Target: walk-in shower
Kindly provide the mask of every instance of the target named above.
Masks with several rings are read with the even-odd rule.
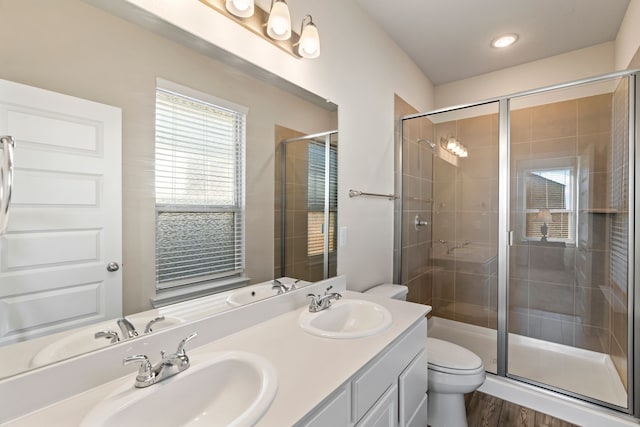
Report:
[[[428,334],[458,343],[480,355],[488,372],[639,417],[640,413],[638,291],[634,254],[638,251],[634,230],[636,218],[636,150],[638,111],[637,72],[628,71],[521,93],[481,103],[404,116],[401,120],[396,179],[402,196],[397,202],[395,280],[408,286],[410,299],[433,306]],[[427,226],[417,227],[415,217],[422,218]]]
[[[279,126],[276,132],[278,144],[276,148],[275,205],[275,256],[274,277],[288,276],[308,281],[322,280],[336,275],[337,249],[337,155],[338,134],[336,130],[308,135],[291,136],[297,132]],[[282,135],[288,139],[278,138]]]

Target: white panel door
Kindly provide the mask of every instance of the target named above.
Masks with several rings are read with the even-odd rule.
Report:
[[[8,230],[0,239],[0,345],[23,340],[122,315],[122,271],[106,271],[109,262],[121,263],[121,109],[110,106],[0,79],[0,135],[10,135],[16,139],[14,186]]]

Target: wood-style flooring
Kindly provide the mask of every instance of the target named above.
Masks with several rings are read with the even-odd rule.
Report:
[[[516,404],[476,391],[465,396],[468,425],[470,427],[578,427],[573,424],[567,422]]]

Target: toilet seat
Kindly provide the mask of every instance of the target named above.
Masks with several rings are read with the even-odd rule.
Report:
[[[434,338],[427,338],[428,368],[439,372],[458,375],[473,375],[484,371],[484,367],[480,358],[474,353],[465,348],[450,342]]]

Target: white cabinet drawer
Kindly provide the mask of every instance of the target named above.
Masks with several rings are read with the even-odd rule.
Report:
[[[373,361],[369,366],[352,381],[353,411],[353,422],[359,420],[380,397],[390,385],[397,384],[398,378],[401,373],[420,351],[424,349],[426,338],[426,318],[422,320],[412,327],[400,341],[382,354],[378,359]]]
[[[356,426],[357,427],[396,427],[398,416],[398,386],[395,384],[389,388],[380,399],[370,410]]]
[[[409,420],[411,420],[425,398],[427,390],[427,374],[428,364],[426,351],[422,350],[402,373],[399,378],[399,399],[400,403],[399,412],[399,419],[401,427],[408,425]]]

